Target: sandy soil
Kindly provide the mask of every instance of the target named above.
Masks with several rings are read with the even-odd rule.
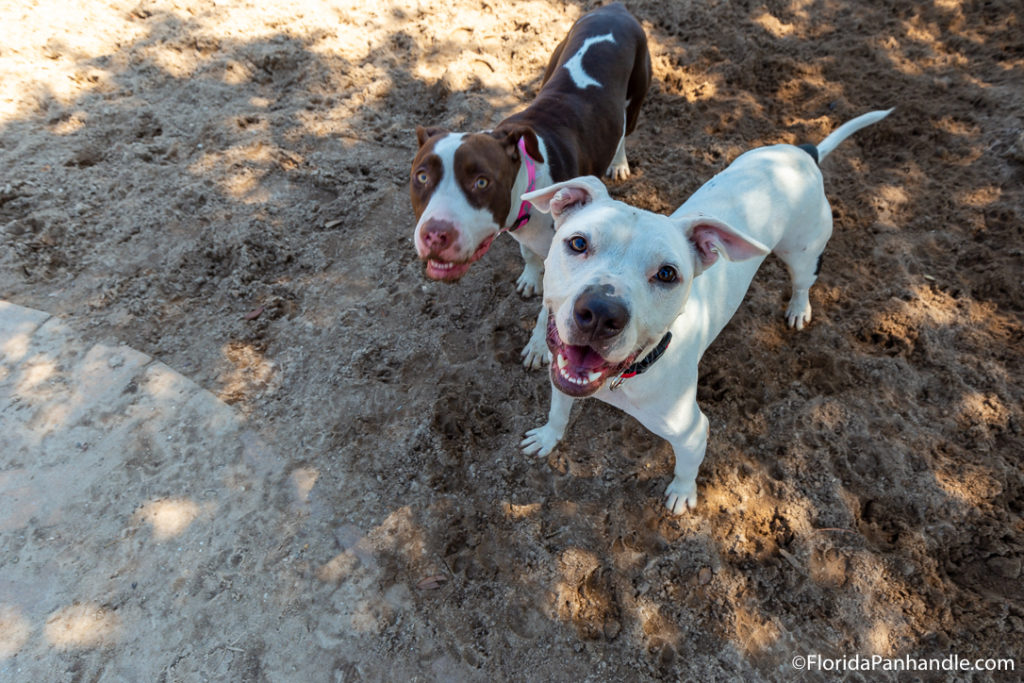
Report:
[[[670,448],[622,413],[592,401],[577,411],[566,441],[547,461],[525,458],[515,448],[523,432],[545,419],[547,374],[524,372],[518,360],[538,305],[515,294],[519,249],[507,238],[454,287],[426,281],[414,253],[406,182],[418,123],[473,130],[493,125],[535,94],[547,57],[576,17],[596,3],[447,0],[261,3],[190,0],[38,1],[0,5],[0,298],[60,315],[87,339],[127,344],[168,364],[230,403],[285,461],[258,510],[215,521],[200,518],[168,539],[133,540],[131,554],[165,542],[184,549],[179,566],[138,565],[130,579],[147,587],[148,596],[81,595],[82,602],[125,613],[119,635],[60,648],[39,640],[0,649],[0,674],[14,681],[22,669],[56,680],[652,680],[791,679],[793,654],[1012,657],[1024,668],[1024,421],[1024,229],[1024,18],[1016,0],[964,1],[628,2],[649,34],[655,78],[628,150],[634,176],[610,186],[614,197],[666,213],[741,152],[758,144],[817,141],[838,124],[870,109],[897,106],[890,118],[843,144],[823,166],[837,224],[812,301],[816,320],[802,333],[787,332],[781,318],[787,282],[779,263],[768,260],[737,315],[703,360],[699,399],[712,424],[697,513],[673,518],[660,505],[673,466]],[[98,496],[110,519],[93,532],[114,538],[138,509],[161,496],[205,496],[181,467],[155,491],[141,487],[137,463],[129,455]],[[38,519],[0,538],[0,566],[35,543],[47,534]],[[64,560],[84,573],[111,549],[97,542]],[[233,453],[191,453],[210,473],[232,465]],[[191,627],[171,639],[161,600]],[[305,487],[305,505],[276,494],[297,480]],[[187,552],[203,539],[221,549],[196,559]]]

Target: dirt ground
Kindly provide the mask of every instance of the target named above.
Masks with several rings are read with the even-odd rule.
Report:
[[[201,482],[139,468],[131,453],[95,498],[104,512],[80,547],[62,566],[84,574],[110,553],[146,555],[172,543],[174,562],[141,564],[123,579],[146,587],[146,595],[105,584],[80,600],[122,615],[118,634],[61,647],[37,638],[0,649],[0,679],[30,680],[778,680],[798,678],[793,655],[1011,658],[1024,668],[1024,318],[1024,15],[1018,0],[627,2],[649,35],[655,77],[628,150],[634,175],[610,186],[614,197],[666,213],[740,153],[759,144],[819,141],[836,125],[869,110],[896,106],[891,117],[844,143],[823,166],[836,226],[812,300],[816,319],[801,334],[784,329],[786,278],[778,262],[767,260],[739,312],[702,361],[699,400],[712,425],[695,514],[672,517],[660,498],[671,477],[672,450],[626,415],[592,400],[577,408],[565,442],[545,461],[519,454],[521,434],[544,421],[549,392],[546,372],[526,372],[518,362],[538,305],[514,292],[522,260],[506,237],[455,286],[427,281],[414,253],[407,185],[417,123],[472,130],[490,127],[532,99],[551,50],[592,2],[456,0],[302,0],[286,3],[211,0],[37,1],[0,4],[0,298],[58,315],[88,340],[123,342],[166,363],[232,405],[285,463],[260,483],[258,504],[221,519],[200,516],[169,539],[134,535],[127,550],[116,541],[137,509],[167,496],[213,505]],[[0,537],[0,567],[47,539],[43,520]],[[233,467],[234,453],[189,452],[198,473]],[[285,494],[297,481],[304,501]]]

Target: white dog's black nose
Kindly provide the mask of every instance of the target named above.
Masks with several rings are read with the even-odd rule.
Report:
[[[573,309],[573,320],[579,332],[593,340],[601,340],[611,338],[623,330],[629,321],[629,309],[621,299],[610,295],[610,286],[592,286],[584,289],[575,301]]]

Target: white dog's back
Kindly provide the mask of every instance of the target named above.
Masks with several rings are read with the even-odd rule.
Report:
[[[673,213],[673,217],[698,214],[707,214],[732,225],[742,225],[747,234],[771,248],[779,242],[789,227],[800,220],[793,212],[803,213],[818,206],[824,198],[822,175],[811,156],[801,149],[790,145],[775,145],[749,151],[740,156],[726,169],[707,182]]]

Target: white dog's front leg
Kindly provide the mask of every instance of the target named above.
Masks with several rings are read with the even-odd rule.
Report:
[[[568,424],[572,406],[575,399],[559,391],[552,386],[551,404],[547,423],[541,427],[530,430],[526,433],[526,437],[520,444],[524,453],[528,455],[535,454],[539,457],[544,457],[551,453],[562,437]]]
[[[691,428],[674,438],[669,438],[675,456],[674,477],[666,491],[666,507],[674,514],[681,514],[686,510],[695,510],[698,501],[696,478],[706,452],[709,428],[708,420],[694,402],[693,409],[697,418]]]
[[[520,243],[520,251],[525,263],[523,271],[517,281],[517,290],[523,297],[531,297],[535,294],[539,294],[542,290],[543,272],[543,258],[522,243]]]
[[[528,342],[521,352],[524,366],[528,369],[538,369],[549,363],[551,359],[551,355],[547,346],[546,337],[548,322],[548,309],[543,304],[538,314],[537,320]]]

